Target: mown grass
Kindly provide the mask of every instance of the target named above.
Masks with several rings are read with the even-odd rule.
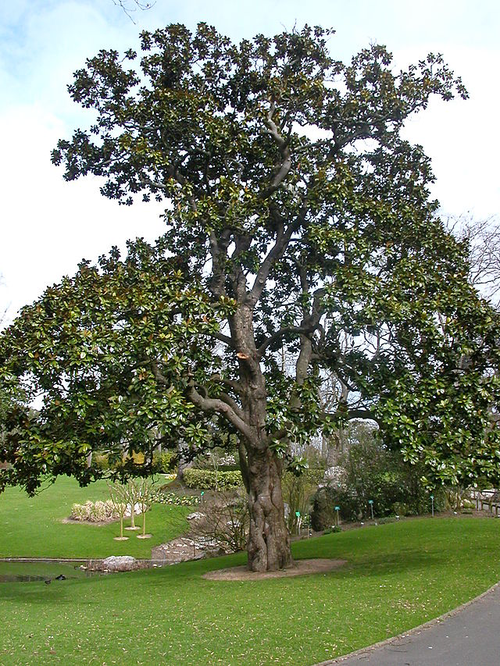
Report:
[[[189,526],[185,518],[193,508],[161,505],[154,505],[146,515],[146,531],[153,535],[151,539],[143,540],[137,538],[135,532],[128,532],[129,539],[125,541],[114,541],[113,537],[119,536],[119,521],[102,526],[62,522],[71,515],[72,503],[110,499],[106,481],[97,482],[85,488],[80,488],[75,480],[61,476],[57,481],[32,498],[19,489],[10,488],[0,495],[0,557],[26,557],[96,558],[125,554],[140,558],[150,558],[152,546],[163,543],[185,532]],[[138,517],[135,524],[142,525],[142,518]],[[130,525],[129,519],[124,525]]]
[[[0,589],[0,621],[6,629],[0,637],[0,664],[170,664],[183,665],[218,664],[251,666],[273,664],[306,666],[343,654],[412,628],[473,598],[500,579],[500,520],[460,519],[423,519],[355,530],[294,543],[295,558],[326,557],[347,559],[348,565],[331,573],[291,578],[241,582],[204,580],[201,575],[208,570],[244,563],[244,554],[164,568],[83,580],[69,580],[47,586],[42,583],[1,584]]]

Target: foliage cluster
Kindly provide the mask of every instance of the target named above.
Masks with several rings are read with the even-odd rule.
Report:
[[[159,473],[164,473],[168,474],[176,471],[178,462],[178,455],[175,451],[167,450],[166,451],[156,452],[153,455],[153,464],[152,462],[153,471]]]
[[[404,515],[427,513],[431,510],[430,491],[421,481],[422,467],[409,465],[403,461],[400,453],[391,451],[370,431],[365,431],[364,436],[359,437],[340,458],[339,462],[344,471],[341,484],[328,486],[318,490],[313,499],[312,524],[314,529],[319,530],[334,525],[336,517],[335,505],[340,507],[340,515],[343,520],[352,521],[371,516],[370,500],[373,501],[374,515],[378,518],[395,514]],[[437,489],[433,491],[435,511],[446,509],[446,497],[444,489]]]
[[[342,531],[342,527],[339,525],[332,525],[332,526],[323,530],[323,534],[325,535],[335,533],[341,533]]]
[[[240,471],[219,471],[207,469],[203,469],[189,468],[184,471],[183,481],[188,488],[196,488],[202,490],[226,490],[243,486],[242,476]]]

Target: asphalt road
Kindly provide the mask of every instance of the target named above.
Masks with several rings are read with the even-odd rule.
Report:
[[[322,665],[363,666],[500,666],[500,583],[484,595],[445,617],[399,637],[392,639],[377,647],[367,648],[347,657],[327,662]]]

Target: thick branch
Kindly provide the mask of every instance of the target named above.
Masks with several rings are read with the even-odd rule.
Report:
[[[231,396],[224,392],[219,393],[219,398],[225,402],[234,410],[237,415],[238,416],[243,419],[243,413],[241,409],[234,399]]]
[[[305,212],[293,223],[289,224],[285,230],[281,216],[278,225],[276,239],[275,243],[261,264],[256,276],[254,283],[249,293],[248,298],[249,303],[253,306],[258,301],[260,297],[270,272],[275,262],[279,260],[285,251],[295,230],[297,229],[305,214]]]
[[[211,381],[215,381],[220,383],[230,388],[239,395],[241,395],[243,391],[241,385],[236,381],[225,378],[218,374],[216,374],[211,376]]]
[[[281,328],[266,339],[257,350],[258,355],[262,356],[266,349],[277,341],[284,336],[290,333],[297,334],[309,334],[314,331],[314,327],[294,327],[290,326]]]
[[[215,398],[204,397],[195,389],[194,382],[190,382],[187,390],[186,395],[191,402],[205,412],[216,412],[226,418],[247,440],[252,441],[254,438],[254,432],[248,425],[235,411],[230,405],[221,399]]]
[[[151,361],[150,364],[153,373],[157,382],[162,385],[170,388],[172,387],[171,383],[163,374],[159,369],[156,361]]]
[[[219,332],[216,332],[211,334],[211,336],[230,347],[234,349],[235,347],[234,343],[231,337],[225,335]]]
[[[347,420],[360,419],[369,419],[378,422],[376,417],[371,410],[367,409],[357,408],[359,409],[351,409],[347,411]]]
[[[210,233],[210,250],[212,258],[212,271],[211,290],[214,296],[218,298],[225,295],[225,282],[227,275],[224,269],[227,256],[227,249],[230,241],[231,233],[229,229],[225,229],[218,239],[213,229]]]
[[[280,150],[281,158],[281,163],[278,167],[270,185],[259,194],[259,198],[267,198],[277,190],[288,174],[291,168],[291,155],[289,147],[289,140],[282,137],[275,122],[272,120],[275,110],[275,103],[273,102],[264,122],[266,129],[264,132],[273,138]]]
[[[303,384],[307,376],[312,359],[313,351],[312,338],[307,334],[302,334],[301,339],[300,352],[296,364],[296,380],[299,386]],[[318,288],[314,294],[313,302],[310,314],[305,311],[301,325],[307,331],[311,332],[315,330],[319,327],[321,318],[323,311],[321,300],[325,293],[325,288]]]

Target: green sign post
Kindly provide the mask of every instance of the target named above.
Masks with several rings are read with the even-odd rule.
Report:
[[[335,506],[336,516],[336,525],[339,526],[339,522],[340,522],[339,518],[339,514],[340,508],[339,506]]]

